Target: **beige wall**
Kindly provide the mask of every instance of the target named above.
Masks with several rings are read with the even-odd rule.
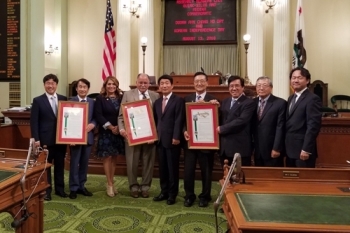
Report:
[[[339,94],[350,95],[350,42],[350,0],[304,0],[305,26],[305,37],[308,60],[307,67],[312,75],[312,80],[318,79],[328,83],[329,91],[329,99],[332,95]],[[72,1],[64,0],[45,1],[45,4],[54,4],[57,9],[57,3],[67,4],[68,12],[67,18],[68,30],[67,41],[60,42],[68,44],[65,52],[67,53],[68,77],[58,77],[68,83],[83,76],[91,81],[91,92],[99,92],[102,83],[101,78],[103,35],[105,15],[105,1],[97,0],[76,0]],[[273,11],[264,15],[264,46],[264,75],[272,76],[273,71],[272,62],[273,57],[272,52],[273,43],[272,39],[273,27]],[[161,7],[162,1],[154,1],[155,39],[155,74],[158,78],[162,71],[162,67],[160,63],[161,45]],[[131,74],[130,81],[134,83],[138,68],[138,51],[139,41],[132,37]],[[240,36],[246,33],[246,24],[247,0],[241,0],[241,27]],[[290,0],[291,24],[291,42],[294,31],[295,12],[297,0]],[[56,62],[51,62],[52,58],[45,57],[45,71],[60,69],[60,67],[55,67]],[[241,75],[244,76],[245,64],[245,55],[243,46],[241,46]],[[133,18],[131,22],[132,34],[137,34],[139,19]],[[3,109],[8,107],[8,95],[2,95],[0,106]],[[22,105],[30,103],[33,97],[33,93],[24,93],[27,99],[22,101]],[[0,93],[8,93],[8,83],[0,83]],[[45,29],[57,26],[52,19],[45,23]],[[115,16],[118,0],[112,0],[113,12]],[[45,6],[45,9],[53,14],[57,11],[51,6]],[[35,64],[28,61],[27,69],[36,69]],[[117,62],[123,59],[122,54],[117,54]],[[68,94],[62,86],[59,93]],[[22,50],[31,51],[26,46],[22,46]],[[21,79],[27,79],[24,74]],[[46,11],[45,16],[51,13]],[[61,56],[60,53],[53,56]]]
[[[321,80],[326,83],[328,83],[328,97],[338,94],[350,95],[350,23],[350,1],[346,0],[304,0],[305,16],[306,43],[307,54],[308,58],[307,63],[307,67],[310,71],[312,75],[312,80]]]

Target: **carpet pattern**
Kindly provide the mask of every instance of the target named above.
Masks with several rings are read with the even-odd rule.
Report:
[[[94,194],[91,198],[80,195],[74,200],[67,198],[63,198],[53,195],[51,202],[45,202],[44,211],[44,233],[98,233],[107,232],[112,233],[116,232],[145,233],[197,233],[211,233],[215,232],[215,222],[213,206],[211,202],[207,208],[198,207],[198,198],[192,207],[188,208],[183,206],[184,198],[185,194],[183,190],[183,180],[180,180],[179,193],[175,204],[170,206],[166,204],[166,201],[159,202],[155,202],[151,199],[160,193],[159,183],[159,179],[154,179],[150,192],[150,198],[132,198],[129,193],[127,177],[115,177],[115,186],[117,187],[119,194],[112,198],[106,195],[105,187],[106,181],[104,176],[100,175],[88,175],[88,180],[85,187]],[[13,220],[11,216],[7,213],[0,213],[0,233],[10,233],[14,232],[10,225]],[[224,214],[218,213],[219,231],[221,233],[226,231],[226,220]],[[213,182],[212,187],[212,196],[214,200],[220,192],[220,186],[218,182]],[[199,194],[201,190],[200,181],[196,181],[196,193]],[[66,183],[66,192],[69,193],[68,186],[68,171],[65,175]]]

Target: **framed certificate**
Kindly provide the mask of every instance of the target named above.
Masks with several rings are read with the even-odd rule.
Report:
[[[158,140],[156,128],[150,101],[147,99],[133,102],[122,103],[122,111],[125,127],[126,132],[128,136],[128,144],[131,146],[146,143],[150,141],[154,141]]]
[[[86,127],[88,123],[88,118],[89,106],[88,102],[63,101],[59,101],[58,104],[57,118],[56,141],[57,144],[83,144],[81,145],[87,144],[87,134]]]
[[[218,126],[218,105],[210,103],[202,103],[192,102],[190,103],[186,103],[186,115],[187,131],[190,138],[188,142],[188,147],[191,149],[219,149],[219,136],[216,130]]]

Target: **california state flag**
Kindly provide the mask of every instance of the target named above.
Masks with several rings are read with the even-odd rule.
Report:
[[[307,59],[305,45],[305,40],[304,42],[305,35],[304,14],[302,6],[302,0],[298,0],[297,6],[296,17],[295,27],[294,38],[293,55],[292,62],[292,66],[293,68],[298,67],[305,67]]]

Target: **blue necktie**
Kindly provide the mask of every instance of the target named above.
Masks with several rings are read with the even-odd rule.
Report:
[[[57,105],[54,97],[52,95],[51,98],[51,104],[53,112],[54,112],[55,116],[57,116]]]
[[[236,100],[232,98],[230,108],[231,109],[234,104],[235,104]]]

